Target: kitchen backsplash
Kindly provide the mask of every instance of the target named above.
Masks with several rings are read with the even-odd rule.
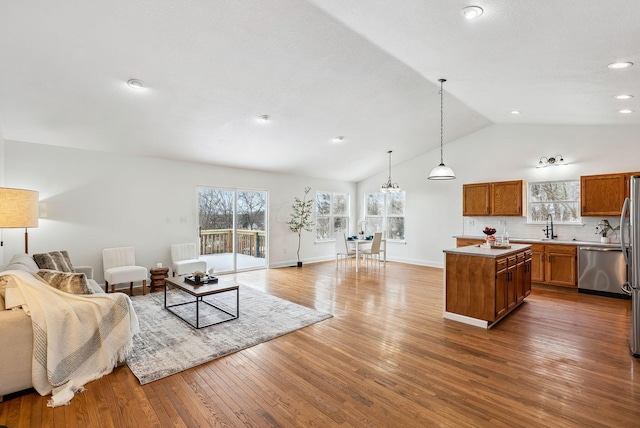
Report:
[[[525,238],[536,239],[545,237],[545,224],[527,224],[526,217],[501,217],[494,216],[490,217],[463,217],[463,235],[470,236],[484,236],[482,231],[486,227],[492,227],[496,229],[496,236],[501,236],[505,227],[509,235],[510,239],[519,238]],[[574,240],[600,242],[600,235],[596,234],[596,225],[602,220],[607,219],[613,228],[618,227],[620,221],[620,217],[582,217],[582,225],[559,225],[554,223],[554,234],[558,235],[558,240],[569,241]],[[611,238],[611,242],[619,242],[620,230],[608,233]]]

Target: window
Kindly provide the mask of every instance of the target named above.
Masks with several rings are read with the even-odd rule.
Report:
[[[335,193],[318,191],[316,194],[316,241],[334,240],[337,234],[348,233],[349,227],[349,195],[345,193]]]
[[[400,192],[396,193],[370,193],[365,195],[365,220],[364,231],[366,235],[370,235],[376,232],[386,231],[386,238],[390,240],[405,240],[405,206],[406,192]]]
[[[527,221],[531,223],[542,223],[546,222],[548,214],[552,216],[554,223],[559,224],[581,224],[580,209],[580,183],[577,179],[573,181],[561,181],[529,183],[528,188],[528,217]]]

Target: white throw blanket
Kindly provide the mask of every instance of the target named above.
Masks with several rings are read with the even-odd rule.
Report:
[[[6,271],[2,275],[11,275],[26,304],[25,312],[32,317],[33,333],[32,381],[35,390],[43,396],[52,393],[52,398],[47,405],[51,407],[68,404],[75,392],[82,391],[85,384],[111,372],[119,361],[124,361],[131,350],[133,336],[139,332],[138,320],[129,297],[123,293],[80,295],[71,294],[55,289],[29,273],[18,271]]]

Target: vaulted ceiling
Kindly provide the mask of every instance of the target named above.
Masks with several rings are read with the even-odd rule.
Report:
[[[640,7],[636,0],[477,0],[404,0],[396,2],[377,0],[117,0],[93,2],[79,0],[29,1],[0,0],[0,122],[4,139],[101,151],[118,152],[211,164],[356,181],[387,168],[387,150],[393,150],[394,165],[440,146],[440,117],[439,78],[446,78],[444,95],[444,144],[494,123],[577,124],[640,124]],[[474,21],[462,18],[461,9],[472,4],[482,7],[485,13]],[[615,61],[635,62],[629,69],[613,70],[606,66]],[[131,78],[142,80],[144,89],[132,89],[125,83]],[[613,98],[619,94],[635,95],[627,101]],[[272,119],[264,124],[256,119],[265,113]],[[621,108],[636,110],[630,114],[618,113]],[[345,136],[340,144],[333,141],[336,136]]]

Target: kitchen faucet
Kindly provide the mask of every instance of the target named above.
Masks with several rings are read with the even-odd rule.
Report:
[[[553,216],[550,214],[547,215],[546,224],[546,228],[541,230],[545,232],[546,239],[547,238],[553,239],[557,238],[557,235],[554,235]]]

